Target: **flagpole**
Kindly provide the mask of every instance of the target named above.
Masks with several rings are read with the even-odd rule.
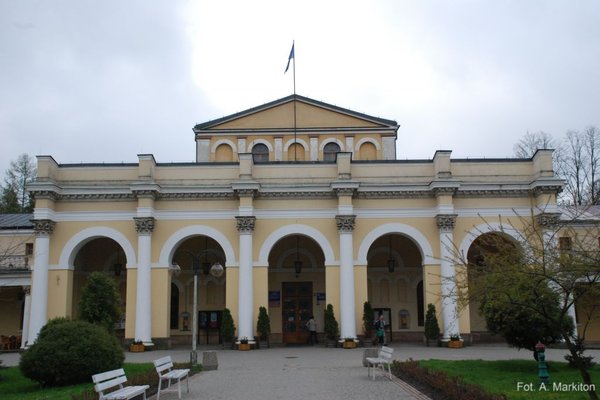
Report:
[[[296,112],[296,86],[295,63],[295,41],[293,41],[294,56],[293,59],[293,94],[294,108],[293,106],[294,112],[294,161],[297,161],[297,135]]]

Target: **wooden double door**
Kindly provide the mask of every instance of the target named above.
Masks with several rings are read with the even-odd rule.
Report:
[[[313,301],[312,282],[284,282],[282,285],[282,322],[283,342],[291,344],[303,344],[308,342],[309,334],[306,323],[312,315],[313,309]]]

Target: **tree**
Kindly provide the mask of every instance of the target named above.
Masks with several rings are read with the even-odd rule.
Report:
[[[520,158],[531,158],[538,149],[556,149],[558,145],[553,137],[548,133],[541,131],[533,133],[528,131],[513,147],[514,155]]]
[[[435,306],[429,302],[427,309],[425,320],[424,332],[426,340],[426,345],[429,346],[429,340],[438,340],[440,335],[440,329],[437,318]]]
[[[83,288],[79,305],[80,309],[80,318],[85,321],[105,327],[111,333],[114,329],[114,324],[120,320],[120,304],[121,300],[114,281],[102,272],[93,272],[88,278],[87,284]]]
[[[586,298],[598,298],[600,294],[600,251],[597,246],[600,229],[597,223],[584,217],[583,213],[572,209],[573,216],[567,221],[560,220],[559,214],[544,213],[527,216],[517,216],[504,224],[497,233],[481,235],[485,240],[473,244],[479,248],[465,258],[459,254],[454,255],[465,267],[458,270],[468,276],[459,276],[456,282],[457,295],[462,305],[475,301],[479,302],[491,329],[502,332],[512,345],[530,348],[533,341],[549,341],[548,337],[560,337],[566,345],[574,365],[579,369],[583,382],[593,388],[588,370],[589,362],[580,346],[585,339],[587,325],[582,326],[577,337],[570,314],[576,304]],[[528,338],[517,337],[522,328],[535,326],[540,325],[535,332],[527,332]],[[577,310],[587,314],[579,317],[592,320],[593,308]],[[591,389],[588,393],[591,399],[598,399],[595,391]],[[513,234],[512,238],[507,234],[508,230]]]
[[[34,181],[37,172],[33,159],[27,154],[21,154],[17,159],[10,162],[10,166],[5,175],[5,182],[2,188],[2,199],[0,203],[3,207],[2,212],[31,212],[33,209],[33,202],[27,192],[26,187],[27,184]],[[18,211],[14,211],[14,198],[15,196],[19,208]],[[10,205],[10,209],[4,209],[5,205]]]
[[[366,301],[368,302],[364,302],[363,309],[363,326],[364,332],[366,339],[370,339],[371,331],[372,333],[374,321],[373,320],[374,312],[370,302]]]
[[[268,315],[267,310],[263,305],[259,309],[259,313],[257,323],[257,331],[259,334],[260,338],[267,341],[267,346],[270,347],[269,340],[269,336],[271,332],[270,319]]]
[[[324,312],[324,331],[327,338],[335,340],[339,335],[339,329],[337,320],[335,318],[333,306],[331,304],[327,304],[326,308]]]
[[[220,330],[221,337],[224,342],[228,341],[232,341],[235,334],[236,329],[230,310],[226,307],[223,312]]]
[[[0,200],[0,213],[6,213],[8,214],[13,213],[17,213],[21,212],[21,207],[20,207],[17,194],[13,187],[9,186],[2,188],[2,194]]]

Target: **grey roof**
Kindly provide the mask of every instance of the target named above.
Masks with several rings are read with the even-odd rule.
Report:
[[[32,229],[34,224],[30,221],[33,219],[33,214],[29,213],[23,213],[19,214],[0,214],[0,229]]]
[[[208,129],[214,126],[248,115],[286,103],[291,102],[295,100],[301,102],[336,111],[362,119],[371,121],[379,124],[397,129],[399,124],[395,121],[372,116],[333,105],[299,95],[295,94],[255,107],[227,116],[195,125],[194,130]]]

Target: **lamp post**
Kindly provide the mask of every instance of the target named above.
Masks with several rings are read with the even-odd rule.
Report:
[[[198,326],[198,312],[197,308],[198,288],[198,277],[200,270],[201,263],[200,260],[201,254],[196,254],[187,250],[180,250],[177,252],[188,254],[192,259],[192,268],[194,276],[193,298],[192,339],[192,350],[190,354],[190,361],[192,365],[197,365],[197,348]],[[224,269],[218,260],[210,267],[210,274],[218,278],[224,273]]]

